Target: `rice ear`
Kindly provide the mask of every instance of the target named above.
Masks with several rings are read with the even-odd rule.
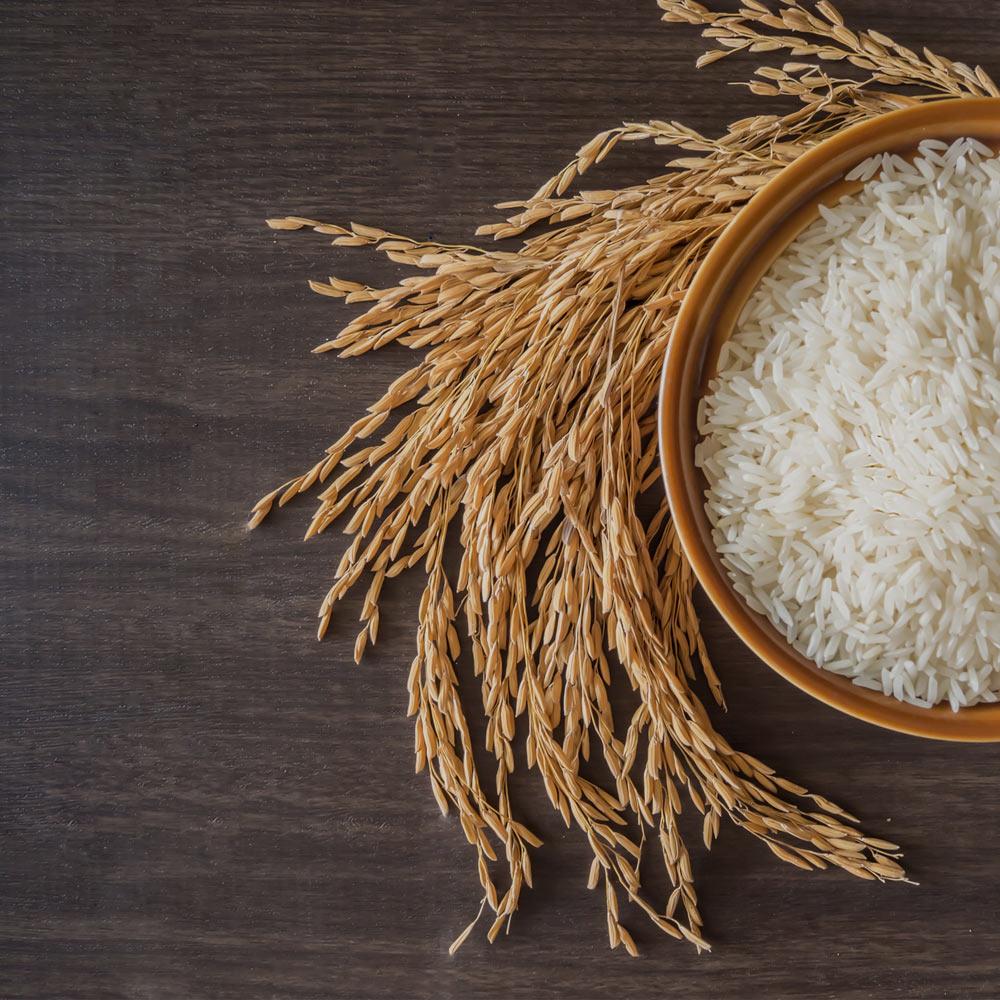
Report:
[[[862,878],[904,878],[840,808],[733,750],[702,706],[694,680],[702,669],[717,700],[722,698],[692,603],[694,580],[668,519],[644,525],[639,498],[656,479],[656,401],[660,364],[691,279],[719,235],[758,187],[803,151],[846,126],[914,101],[997,93],[986,72],[911,51],[876,32],[853,32],[825,0],[818,15],[795,0],[772,4],[748,0],[737,17],[691,0],[658,0],[667,20],[702,26],[712,46],[702,65],[737,52],[770,52],[777,66],[754,84],[762,97],[788,100],[710,137],[668,119],[626,123],[601,132],[530,196],[505,205],[511,216],[479,227],[498,241],[534,231],[525,244],[493,250],[410,239],[371,225],[336,226],[297,216],[271,220],[275,232],[310,229],[344,247],[371,246],[418,271],[387,290],[333,278],[313,285],[322,295],[368,306],[318,349],[353,357],[397,343],[425,352],[412,368],[307,470],[264,498],[251,515],[256,527],[274,506],[322,482],[309,538],[345,516],[350,537],[320,611],[319,634],[327,633],[335,606],[361,581],[378,580],[365,599],[357,655],[378,636],[381,582],[418,567],[425,580],[407,689],[417,772],[427,772],[439,808],[456,816],[475,858],[492,940],[508,928],[531,874],[530,851],[539,839],[515,817],[510,786],[519,740],[556,813],[589,844],[593,880],[604,879],[609,941],[634,950],[617,914],[622,899],[669,936],[705,950],[691,864],[678,821],[686,797],[714,818],[701,832],[714,838],[723,814],[794,866],[834,866]],[[647,140],[691,153],[656,177],[618,190],[575,193],[581,175],[625,142]],[[639,882],[640,858],[658,852],[671,882],[664,901],[652,902]],[[479,764],[459,692],[459,684],[477,686],[486,718]],[[608,693],[614,671],[637,693],[639,708],[629,720],[614,713]],[[823,59],[860,68],[872,83],[858,83],[815,68]],[[612,772],[606,788],[582,777],[595,754]],[[458,541],[459,567],[445,567],[446,540]]]

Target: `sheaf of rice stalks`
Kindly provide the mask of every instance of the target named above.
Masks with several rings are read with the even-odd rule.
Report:
[[[675,121],[627,122],[596,136],[530,198],[500,205],[508,217],[478,231],[502,240],[541,227],[515,249],[500,251],[417,241],[366,225],[335,226],[297,217],[270,220],[273,230],[315,229],[340,246],[371,246],[419,272],[386,289],[337,278],[310,283],[315,292],[369,307],[317,350],[353,356],[396,342],[426,351],[311,467],[257,502],[250,525],[258,525],[272,508],[316,487],[320,501],[305,537],[341,522],[352,539],[319,610],[320,638],[348,589],[367,585],[355,658],[378,636],[380,591],[386,579],[420,565],[426,580],[408,685],[418,772],[425,770],[442,813],[455,812],[476,858],[491,941],[509,924],[524,887],[532,885],[531,851],[541,842],[519,819],[508,787],[519,739],[555,810],[587,840],[593,856],[588,885],[603,890],[610,945],[637,952],[618,907],[626,901],[667,934],[706,950],[689,853],[677,822],[685,800],[703,815],[703,842],[710,847],[724,818],[763,841],[778,858],[805,870],[836,867],[863,879],[902,880],[896,845],[862,834],[854,817],[731,746],[713,726],[692,684],[700,673],[718,703],[723,695],[700,634],[692,599],[694,580],[679,548],[665,504],[649,524],[636,515],[637,497],[658,482],[655,405],[659,370],[685,290],[718,235],[758,188],[806,149],[849,125],[918,101],[999,94],[984,70],[905,48],[876,31],[851,31],[831,5],[747,1],[737,13],[715,13],[693,0],[660,0],[664,20],[700,25],[713,46],[699,66],[745,50],[792,60],[761,67],[746,87],[765,98],[792,98],[790,110],[735,121],[721,137],[708,137]],[[664,174],[623,190],[572,190],[580,177],[622,142],[645,140],[683,150]],[[479,770],[457,690],[460,682],[481,689],[490,774]],[[640,860],[650,850],[661,855],[670,884],[662,896],[640,885]],[[630,718],[614,717],[607,688],[619,671],[639,697]],[[447,572],[443,553],[449,531],[461,541],[458,572]],[[612,780],[600,785],[580,773],[589,758],[600,757]],[[821,68],[830,62],[844,65],[846,77]],[[474,928],[478,915],[452,945],[457,948]],[[473,669],[458,668],[463,649]]]

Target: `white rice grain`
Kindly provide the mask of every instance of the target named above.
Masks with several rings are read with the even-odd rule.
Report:
[[[738,592],[808,658],[866,687],[923,707],[946,702],[953,709],[998,699],[1000,686],[1000,157],[975,139],[923,142],[912,163],[894,155],[873,156],[847,175],[864,183],[861,191],[827,207],[775,262],[749,300],[719,359],[719,369],[699,407],[696,459],[708,482],[706,506],[718,550]]]

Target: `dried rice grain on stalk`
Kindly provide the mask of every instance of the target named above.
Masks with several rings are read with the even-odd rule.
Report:
[[[762,96],[793,98],[793,109],[734,122],[722,137],[710,138],[673,121],[628,123],[598,135],[530,199],[502,204],[509,217],[478,232],[501,239],[560,222],[505,252],[416,241],[367,226],[338,227],[296,217],[270,221],[273,229],[312,229],[335,237],[334,245],[370,246],[421,272],[386,290],[338,279],[311,283],[316,292],[372,305],[319,350],[354,356],[396,341],[427,352],[306,472],[268,494],[253,508],[252,527],[272,508],[322,483],[308,538],[343,518],[352,540],[319,611],[321,637],[339,600],[364,578],[368,588],[355,657],[378,635],[378,597],[385,579],[422,563],[426,581],[408,685],[418,771],[426,770],[443,813],[454,809],[477,858],[490,941],[507,926],[531,877],[530,851],[540,842],[515,816],[509,791],[514,739],[521,739],[554,808],[586,837],[593,854],[589,885],[604,888],[610,945],[636,951],[620,917],[620,901],[630,901],[664,932],[706,949],[689,856],[676,819],[686,797],[703,816],[703,841],[710,846],[724,816],[765,842],[776,856],[802,869],[837,867],[864,879],[903,880],[894,844],[864,836],[847,813],[734,748],[715,730],[691,685],[700,671],[720,705],[721,689],[700,635],[692,600],[694,578],[679,549],[665,506],[647,526],[635,512],[639,495],[657,483],[655,403],[660,365],[686,288],[714,241],[755,190],[800,153],[847,126],[913,102],[999,93],[985,73],[925,52],[922,57],[876,32],[852,32],[828,3],[811,10],[786,0],[773,9],[751,0],[737,13],[716,13],[691,0],[660,0],[665,20],[697,23],[717,46],[700,64],[740,51],[785,53],[795,61],[761,68],[747,87]],[[685,151],[665,175],[623,190],[570,192],[577,179],[622,141],[650,140]],[[458,695],[460,632],[469,648],[487,717],[486,743],[496,774],[480,775]],[[649,897],[639,883],[640,858],[651,849],[661,854],[672,888],[666,899]],[[607,693],[613,671],[622,671],[641,702],[630,719],[614,718]],[[461,562],[454,580],[446,572],[442,553],[449,528],[460,538]],[[581,775],[581,763],[596,753],[613,777],[604,788]],[[853,78],[829,76],[816,61],[842,63]],[[415,408],[378,433],[407,402]],[[905,97],[884,88],[907,85]]]

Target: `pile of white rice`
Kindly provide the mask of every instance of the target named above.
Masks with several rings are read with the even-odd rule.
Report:
[[[737,590],[807,657],[863,686],[924,707],[945,701],[955,709],[1000,696],[1000,158],[974,139],[925,141],[911,163],[895,155],[873,157],[851,173],[865,188],[828,209],[781,256],[755,290],[719,360],[718,372],[699,408],[697,461],[707,477],[706,505],[717,547]]]

